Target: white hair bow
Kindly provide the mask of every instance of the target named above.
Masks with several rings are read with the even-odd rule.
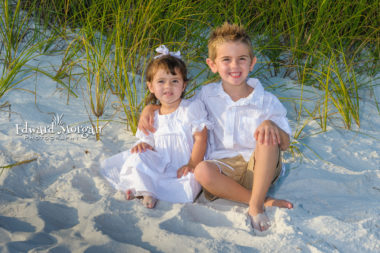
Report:
[[[160,45],[155,51],[160,54],[156,56],[155,55],[154,59],[161,57],[165,55],[170,55],[179,59],[181,59],[181,55],[180,51],[174,52],[170,52],[168,48],[164,45]]]

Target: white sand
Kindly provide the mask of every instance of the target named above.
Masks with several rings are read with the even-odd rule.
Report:
[[[224,200],[218,200],[211,203],[204,200],[203,195],[195,204],[172,204],[160,200],[154,210],[145,209],[137,200],[127,201],[98,174],[99,161],[129,148],[135,140],[123,124],[113,123],[106,126],[99,142],[94,137],[82,138],[76,133],[68,134],[69,139],[46,142],[42,140],[28,140],[29,134],[19,135],[26,124],[33,129],[50,125],[54,114],[63,115],[61,123],[73,125],[90,126],[82,98],[71,98],[67,106],[65,93],[57,92],[55,83],[45,77],[38,76],[22,83],[19,87],[36,91],[36,105],[34,94],[21,90],[11,90],[0,102],[10,101],[12,112],[9,120],[7,109],[0,110],[0,167],[36,157],[35,161],[4,170],[0,177],[0,252],[226,252],[380,252],[380,116],[368,93],[361,94],[368,99],[362,101],[361,127],[357,132],[344,130],[338,126],[325,133],[306,137],[301,140],[325,160],[320,159],[308,148],[300,146],[307,157],[303,160],[291,158],[290,153],[284,155],[289,172],[269,193],[274,197],[288,199],[294,203],[294,209],[288,210],[268,207],[267,212],[274,225],[265,234],[255,234],[246,219],[247,206]],[[286,104],[289,110],[289,116],[293,129],[295,126],[295,114],[290,104]],[[311,122],[305,130],[306,135],[315,132],[316,122]],[[278,91],[276,95],[292,96],[285,91]],[[56,133],[44,136],[63,138]],[[287,83],[282,79],[275,79],[276,83]],[[379,100],[380,89],[376,89]],[[109,108],[106,113],[113,114]]]

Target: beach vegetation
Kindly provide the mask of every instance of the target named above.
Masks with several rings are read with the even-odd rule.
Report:
[[[342,127],[349,129],[360,127],[360,91],[364,89],[373,90],[378,85],[380,32],[378,13],[378,1],[373,0],[305,1],[288,0],[262,1],[220,0],[200,1],[172,0],[168,1],[140,0],[81,0],[75,1],[61,0],[41,1],[33,0],[15,1],[5,0],[2,4],[2,14],[0,27],[2,74],[0,96],[26,79],[25,75],[16,76],[37,52],[41,54],[59,53],[63,56],[61,64],[55,68],[56,73],[48,73],[72,96],[77,88],[84,89],[92,115],[96,118],[97,127],[106,110],[113,110],[130,130],[135,134],[140,113],[145,104],[146,93],[144,72],[148,61],[155,54],[154,49],[163,43],[173,51],[180,50],[190,69],[191,81],[187,90],[189,97],[201,86],[217,78],[208,69],[205,63],[207,55],[207,38],[210,30],[226,21],[244,25],[252,38],[254,50],[259,59],[257,67],[252,74],[262,80],[269,90],[271,83],[264,81],[276,76],[289,79],[298,84],[296,97],[285,99],[283,103],[291,103],[296,113],[296,127],[293,138],[301,144],[305,127],[313,121],[320,127],[315,132],[327,131],[329,124],[340,122]],[[371,82],[362,82],[357,77],[364,74],[370,78]],[[315,95],[305,98],[305,89],[315,91]],[[47,30],[53,35],[47,40],[42,36]],[[378,98],[375,94],[372,98],[378,107]],[[29,33],[32,26],[37,32]],[[30,18],[38,25],[33,27]]]

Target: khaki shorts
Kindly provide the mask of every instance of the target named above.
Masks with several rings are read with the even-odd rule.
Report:
[[[215,164],[219,168],[220,172],[237,182],[244,187],[251,190],[253,185],[254,171],[255,157],[253,152],[248,163],[245,161],[242,155],[239,155],[234,157],[214,160],[207,160],[207,161]],[[274,177],[272,183],[273,184],[276,182],[280,175],[282,170],[282,162],[281,151],[279,151],[278,162],[275,171]],[[206,199],[212,201],[218,198],[218,197],[214,195],[209,192],[204,188],[203,189]]]

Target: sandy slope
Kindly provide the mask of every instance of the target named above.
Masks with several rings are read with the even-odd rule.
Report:
[[[83,100],[71,98],[67,106],[65,94],[58,92],[54,83],[43,76],[23,83],[22,88],[33,90],[37,89],[37,106],[33,94],[20,90],[13,90],[1,100],[12,103],[12,112],[10,120],[6,111],[0,111],[0,166],[28,159],[38,158],[32,162],[4,170],[0,177],[0,252],[198,252],[380,252],[380,117],[374,105],[369,99],[362,104],[362,124],[360,133],[334,128],[325,133],[308,137],[301,140],[326,161],[317,158],[310,149],[303,147],[303,151],[307,158],[295,160],[286,154],[288,173],[271,191],[272,196],[289,199],[296,207],[292,210],[268,208],[267,212],[274,224],[270,230],[263,234],[254,234],[246,219],[247,206],[220,199],[209,204],[202,196],[195,204],[173,204],[161,201],[154,210],[148,210],[137,201],[125,201],[120,193],[115,192],[98,173],[99,161],[116,153],[129,148],[135,140],[123,124],[115,123],[109,124],[104,130],[101,141],[96,142],[94,137],[83,138],[77,133],[68,134],[66,139],[57,133],[49,135],[62,139],[49,141],[27,139],[30,134],[20,135],[26,121],[31,128],[51,125],[53,115],[63,116],[60,122],[67,125],[75,124],[84,127],[89,126]],[[305,132],[312,132],[314,126],[312,121]],[[279,79],[275,81],[286,83],[288,81]],[[291,120],[294,115],[289,111]]]

